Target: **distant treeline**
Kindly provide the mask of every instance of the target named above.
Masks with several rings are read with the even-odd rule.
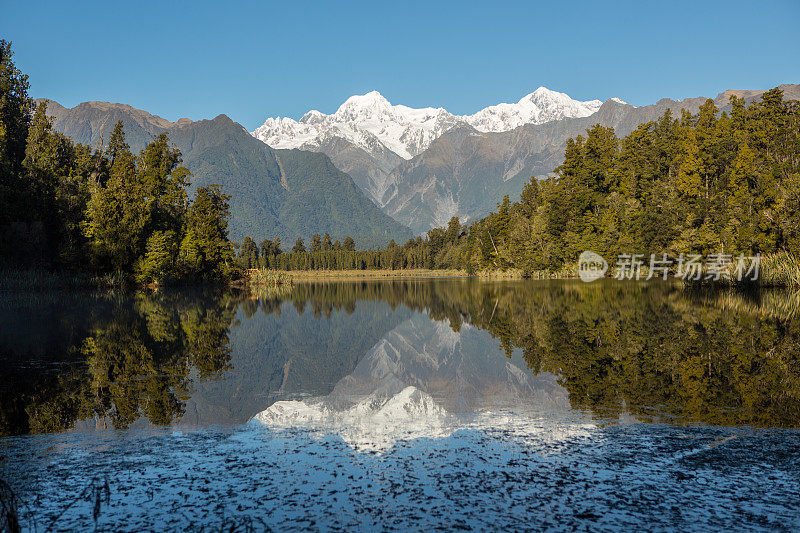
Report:
[[[719,253],[753,255],[784,250],[796,255],[800,250],[800,102],[783,100],[782,90],[774,88],[746,107],[744,100],[732,96],[730,112],[721,113],[709,99],[695,116],[685,111],[675,119],[668,110],[658,120],[645,123],[620,140],[613,129],[597,125],[567,143],[563,164],[556,169],[556,178],[530,180],[515,203],[505,196],[497,211],[464,227],[453,217],[447,228],[431,229],[426,236],[374,251],[357,251],[315,236],[309,251],[300,239],[288,254],[266,242],[259,251],[251,239],[241,248],[240,261],[249,268],[257,265],[282,269],[345,269],[460,268],[468,271],[517,269],[529,274],[538,270],[556,271],[575,263],[582,250],[593,250],[613,263],[618,254],[670,255]]]
[[[318,234],[313,235],[308,247],[299,237],[290,251],[282,251],[280,239],[264,239],[258,247],[250,236],[243,239],[238,255],[239,264],[244,268],[266,268],[284,270],[313,270],[438,269],[461,268],[462,262],[456,254],[458,250],[457,246],[466,236],[457,217],[453,217],[447,229],[431,229],[423,240],[422,236],[411,239],[402,246],[397,245],[393,239],[383,249],[367,250],[356,250],[354,240],[350,237],[345,238],[343,242],[336,241],[332,242],[329,233],[322,236]]]
[[[64,135],[54,132],[43,103],[34,109],[26,76],[15,67],[10,43],[0,40],[0,266],[8,268],[60,268],[103,274],[113,273],[145,283],[157,280],[191,280],[227,279],[237,271],[234,248],[228,238],[229,198],[214,185],[197,189],[193,202],[188,200],[186,191],[190,174],[181,164],[181,152],[171,147],[165,134],[160,135],[136,156],[130,151],[120,121],[116,126],[105,149],[76,144]]]

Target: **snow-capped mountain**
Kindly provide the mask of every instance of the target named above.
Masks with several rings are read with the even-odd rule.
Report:
[[[393,105],[377,91],[349,97],[334,114],[328,115],[315,110],[310,111],[298,120],[287,118],[269,118],[251,134],[274,148],[294,148],[316,150],[334,138],[343,138],[372,155],[379,155],[382,149],[387,149],[407,161],[422,152],[439,136],[458,125],[469,125],[481,132],[499,132],[508,131],[525,124],[540,124],[561,119],[585,117],[596,113],[603,102],[596,100],[583,102],[575,100],[565,94],[541,87],[514,103],[503,103],[483,109],[472,115],[454,115],[442,108],[426,108],[416,109],[401,105]]]
[[[476,129],[482,132],[499,132],[508,131],[526,124],[541,124],[566,118],[577,118],[589,116],[597,112],[602,104],[601,100],[592,100],[583,102],[572,99],[567,94],[549,90],[544,87],[540,87],[535,91],[527,95],[514,104],[504,103],[488,107],[470,116],[461,117]]]
[[[356,95],[347,99],[333,115],[327,115],[315,110],[309,111],[298,121],[288,118],[270,118],[251,134],[274,148],[297,148],[314,150],[333,137],[342,137],[371,154],[378,152],[381,146],[386,148],[405,159],[409,159],[424,150],[436,138],[459,122],[458,118],[441,108],[426,108],[416,109],[400,105],[393,105],[375,90],[363,95]]]

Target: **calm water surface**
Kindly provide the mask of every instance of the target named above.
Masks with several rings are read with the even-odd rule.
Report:
[[[458,279],[308,284],[247,298],[238,295],[167,291],[155,294],[96,294],[84,292],[0,293],[0,498],[7,509],[13,504],[24,530],[175,530],[224,528],[228,530],[559,529],[799,530],[800,514],[800,295],[785,293],[688,292],[662,283],[486,282]]]

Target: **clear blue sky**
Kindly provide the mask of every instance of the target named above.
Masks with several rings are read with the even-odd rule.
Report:
[[[17,65],[30,75],[32,96],[52,98],[69,107],[90,99],[128,103],[171,120],[208,118],[224,113],[252,130],[268,116],[298,117],[312,107],[330,114],[349,95],[377,89],[391,101],[417,107],[433,105],[462,115],[501,101],[514,101],[541,85],[583,99],[619,97],[635,105],[649,104],[662,97],[714,96],[726,88],[770,88],[781,83],[800,83],[800,0],[728,1],[522,1],[373,2],[239,1],[72,1],[0,0],[0,37],[14,41]]]

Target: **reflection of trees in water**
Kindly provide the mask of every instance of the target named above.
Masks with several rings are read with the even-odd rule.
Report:
[[[593,409],[598,415],[614,417],[626,411],[643,420],[671,418],[676,423],[700,422],[725,425],[800,426],[800,320],[793,319],[797,305],[797,295],[767,292],[753,295],[731,292],[692,293],[662,284],[553,282],[529,283],[491,283],[469,280],[402,281],[300,285],[292,295],[295,306],[309,305],[323,309],[340,309],[361,300],[378,299],[426,312],[434,319],[447,320],[456,332],[464,321],[491,333],[508,353],[520,348],[531,371],[555,373],[568,392],[573,407]]]
[[[173,294],[140,294],[133,298],[119,298],[96,317],[82,342],[65,349],[81,356],[78,364],[70,364],[55,375],[35,369],[31,380],[23,378],[12,389],[10,395],[14,406],[4,406],[2,433],[48,432],[69,429],[76,421],[94,417],[110,420],[115,429],[125,428],[144,415],[153,424],[167,424],[182,414],[191,386],[190,371],[194,370],[201,379],[228,368],[230,357],[228,331],[236,307],[230,298],[214,298]],[[26,394],[25,385],[33,385],[34,393]],[[42,378],[43,383],[36,383],[36,378]]]
[[[329,317],[335,312],[353,313],[359,301],[376,301],[426,312],[434,320],[446,320],[456,332],[466,323],[489,332],[508,354],[518,348],[532,372],[554,372],[568,392],[572,407],[592,409],[598,416],[616,417],[626,411],[643,420],[671,418],[674,423],[700,422],[725,425],[800,426],[800,320],[794,319],[797,298],[783,293],[688,292],[663,284],[552,282],[483,282],[473,279],[442,280],[403,280],[299,284],[289,291],[239,298],[231,295],[141,294],[133,298],[107,298],[60,318],[60,328],[68,332],[56,345],[59,352],[72,353],[78,361],[47,374],[40,369],[14,370],[0,389],[0,434],[55,431],[71,427],[75,421],[96,417],[122,429],[143,416],[155,424],[167,424],[182,414],[194,377],[205,378],[230,367],[231,350],[228,333],[238,306],[247,320],[259,312],[278,315],[288,299],[298,312]]]

